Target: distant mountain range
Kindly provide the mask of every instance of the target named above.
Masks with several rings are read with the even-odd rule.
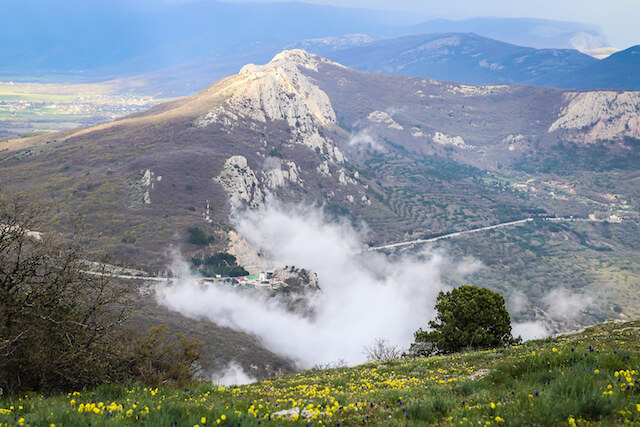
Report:
[[[465,33],[472,32],[480,35],[518,45],[543,49],[547,48],[576,49],[586,53],[609,47],[606,37],[597,26],[579,23],[527,18],[474,18],[460,21],[442,20],[432,20],[413,26],[411,34],[439,33],[458,32]]]
[[[106,2],[91,2],[91,7],[83,0],[56,2],[45,0],[8,0],[3,4],[6,20],[0,28],[0,80],[89,81],[131,77],[147,83],[135,90],[170,96],[176,96],[194,93],[214,80],[236,72],[246,63],[263,63],[283,49],[301,48],[310,52],[334,57],[361,69],[404,74],[427,75],[443,79],[470,82],[510,82],[548,84],[566,81],[560,78],[545,80],[551,73],[565,73],[567,82],[573,80],[569,74],[590,63],[586,56],[560,49],[576,49],[587,53],[607,51],[609,47],[606,37],[598,27],[579,23],[533,19],[477,18],[458,21],[432,20],[420,22],[421,17],[407,14],[299,3],[229,3],[214,1],[113,0]],[[406,53],[421,40],[433,39],[435,34],[461,33],[458,48],[445,47],[454,53],[448,57],[437,57],[443,52],[430,47],[423,52]],[[386,60],[385,67],[375,67],[374,60]],[[331,52],[354,48],[360,49],[341,54]],[[481,55],[486,62],[472,60],[474,54]],[[543,49],[539,53],[519,46]]]
[[[527,83],[533,81],[543,81],[550,76],[562,72],[574,71],[598,62],[599,60],[571,49],[538,49],[513,45],[484,37],[471,33],[447,33],[403,37],[372,42],[354,48],[333,52],[326,55],[331,59],[362,71],[389,74],[421,76],[442,80],[454,81],[477,84],[494,83]]]
[[[537,49],[509,44],[470,33],[447,33],[412,36],[368,42],[352,48],[329,52],[326,57],[365,72],[427,77],[436,79],[475,84],[514,83],[574,89],[599,89],[608,88],[640,90],[640,47],[636,46],[601,60],[596,59],[573,49]]]
[[[590,89],[603,88],[640,90],[640,45],[637,45],[614,54],[604,59],[588,65],[582,68],[572,71],[566,71],[550,77],[543,83],[548,86],[561,87],[579,89]]]

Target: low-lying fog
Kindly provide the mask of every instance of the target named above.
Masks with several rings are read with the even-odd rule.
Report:
[[[413,334],[419,328],[425,328],[435,315],[434,308],[438,292],[447,288],[441,281],[441,273],[445,270],[467,273],[474,272],[478,263],[457,262],[440,253],[426,250],[418,255],[391,258],[376,252],[360,253],[364,236],[348,224],[327,221],[320,210],[306,207],[286,208],[272,199],[264,209],[243,213],[236,221],[236,230],[263,254],[286,265],[311,269],[317,273],[322,291],[311,300],[315,315],[311,317],[289,312],[276,303],[247,292],[238,292],[231,288],[215,287],[202,288],[196,285],[187,264],[177,256],[172,269],[182,279],[169,286],[160,286],[157,291],[158,301],[169,308],[191,317],[204,319],[257,336],[265,347],[276,353],[294,360],[300,368],[343,361],[351,365],[367,361],[363,349],[378,339],[386,339],[389,344],[405,349],[413,340]],[[514,325],[514,332],[526,338],[543,335],[547,332],[538,323]]]

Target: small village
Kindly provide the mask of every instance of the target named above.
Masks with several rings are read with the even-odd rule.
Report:
[[[223,277],[219,274],[214,278],[205,278],[196,280],[196,284],[202,287],[207,287],[212,285],[219,286],[246,289],[252,289],[275,290],[288,286],[284,281],[274,278],[273,273],[271,272],[262,272],[258,275],[252,275],[237,277]]]

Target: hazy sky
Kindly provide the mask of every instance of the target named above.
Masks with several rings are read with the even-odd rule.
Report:
[[[619,48],[626,48],[640,43],[640,0],[491,0],[395,0],[391,3],[387,0],[303,0],[303,2],[310,3],[369,8],[403,10],[423,14],[425,19],[434,18],[460,19],[481,16],[514,17],[531,17],[598,24],[604,31],[610,44]],[[250,0],[275,2],[286,0]],[[229,1],[246,1],[244,0],[225,0]]]

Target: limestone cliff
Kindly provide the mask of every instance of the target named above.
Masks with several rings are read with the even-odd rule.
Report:
[[[558,118],[549,128],[549,133],[561,130],[575,130],[582,131],[574,138],[587,143],[592,143],[603,140],[615,140],[626,136],[640,139],[640,92],[632,92],[595,91],[597,92],[569,93],[565,94],[565,98],[568,104],[559,114]]]
[[[223,186],[228,195],[232,214],[238,209],[243,207],[256,208],[264,203],[265,195],[260,187],[259,182],[253,170],[248,166],[247,159],[242,156],[233,156],[226,160],[223,170],[216,180]]]
[[[232,128],[236,117],[248,118],[257,122],[278,121],[285,121],[289,127],[292,135],[290,142],[304,145],[325,155],[337,163],[343,162],[345,158],[331,139],[323,135],[321,128],[335,125],[337,120],[328,95],[314,83],[313,79],[304,71],[317,72],[319,64],[332,62],[301,50],[283,51],[275,56],[272,61],[264,65],[249,64],[242,68],[239,74],[224,80],[213,89],[226,98],[225,104],[216,106],[196,121],[196,125],[200,127],[207,126],[215,122],[223,124],[227,129]]]

